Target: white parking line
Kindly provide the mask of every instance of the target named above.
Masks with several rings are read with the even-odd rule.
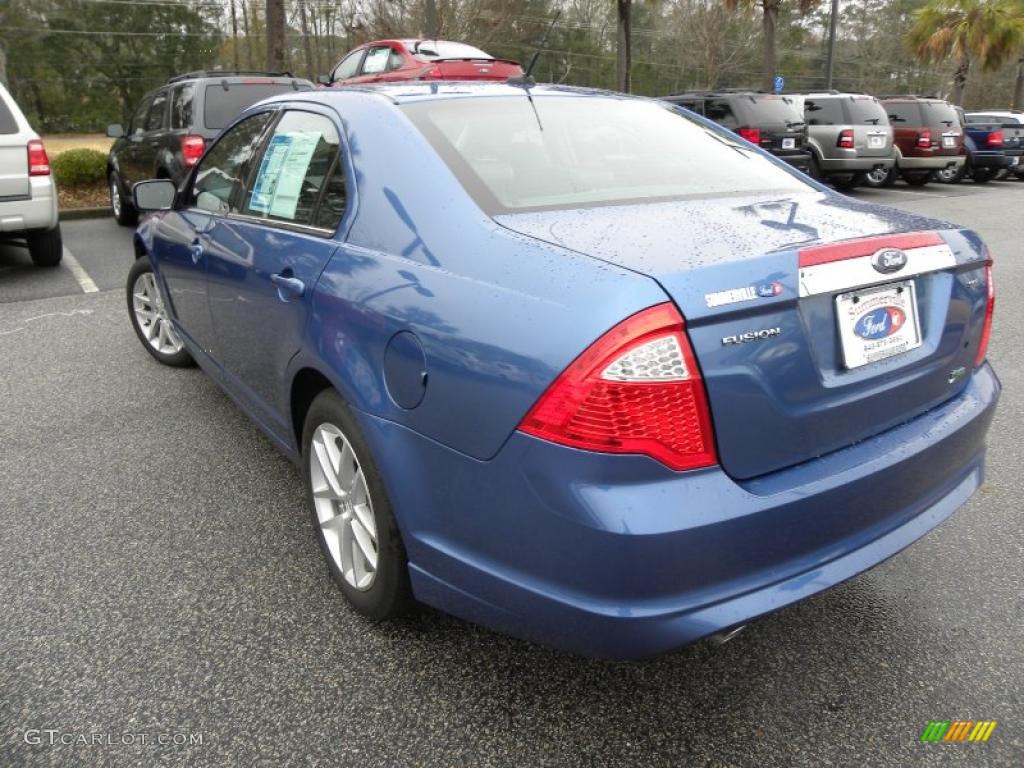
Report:
[[[63,255],[62,262],[72,274],[84,293],[100,292],[98,287],[78,261],[66,247],[63,250]]]

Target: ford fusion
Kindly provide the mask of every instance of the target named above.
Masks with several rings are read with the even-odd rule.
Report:
[[[586,654],[622,659],[655,654],[719,634],[848,579],[895,554],[949,517],[982,483],[986,434],[1001,387],[986,358],[994,302],[990,252],[971,230],[843,197],[819,185],[733,134],[671,104],[554,86],[439,83],[300,92],[248,108],[210,147],[178,191],[166,180],[142,181],[133,192],[139,209],[152,211],[137,231],[127,291],[130,318],[146,351],[168,366],[198,363],[305,473],[311,518],[331,573],[354,609],[373,618],[391,618],[418,601],[520,637]]]

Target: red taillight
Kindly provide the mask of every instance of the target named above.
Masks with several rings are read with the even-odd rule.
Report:
[[[203,154],[205,146],[203,137],[198,136],[189,135],[181,137],[181,149],[183,160],[185,167],[191,167],[196,164]]]
[[[444,75],[440,67],[438,66],[434,66],[422,73],[421,75],[421,79],[443,79]]]
[[[929,129],[925,129],[918,132],[917,146],[921,148],[931,148],[931,132]]]
[[[995,298],[992,265],[990,262],[986,267],[987,297],[986,312],[979,345],[975,360],[975,367],[980,366],[984,361],[986,357],[991,334],[994,310],[994,306]]]
[[[1004,140],[1004,134],[1002,130],[996,130],[989,134],[986,140],[987,145],[991,147],[1002,147]]]
[[[560,444],[591,451],[647,455],[678,471],[714,465],[717,461],[708,406],[702,378],[684,328],[683,318],[671,303],[663,303],[633,315],[611,329],[584,351],[548,388],[519,425],[519,429],[531,435]]]
[[[37,139],[29,141],[27,146],[28,160],[28,171],[30,176],[43,176],[50,175],[51,171],[47,154],[44,147],[43,142]]]
[[[837,142],[837,147],[850,149],[854,149],[854,133],[853,129],[843,129],[839,134]]]
[[[760,145],[761,135],[760,129],[755,127],[741,127],[737,129],[737,133],[743,138],[756,145]]]

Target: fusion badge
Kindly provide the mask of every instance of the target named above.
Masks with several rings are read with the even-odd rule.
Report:
[[[742,344],[748,342],[761,341],[766,340],[781,335],[781,327],[775,327],[773,328],[763,329],[722,337],[722,345]]]

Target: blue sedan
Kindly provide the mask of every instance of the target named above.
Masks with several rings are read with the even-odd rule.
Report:
[[[986,358],[994,304],[989,250],[970,230],[844,197],[817,184],[731,132],[666,103],[589,90],[505,84],[433,83],[289,93],[249,108],[212,144],[179,190],[159,179],[135,186],[135,201],[148,215],[137,231],[127,290],[130,319],[147,352],[169,366],[198,363],[305,473],[310,514],[331,573],[354,608],[373,618],[393,617],[418,601],[526,639],[617,660],[660,653],[736,627],[855,576],[901,550],[949,517],[982,483],[986,435],[1001,387]]]

